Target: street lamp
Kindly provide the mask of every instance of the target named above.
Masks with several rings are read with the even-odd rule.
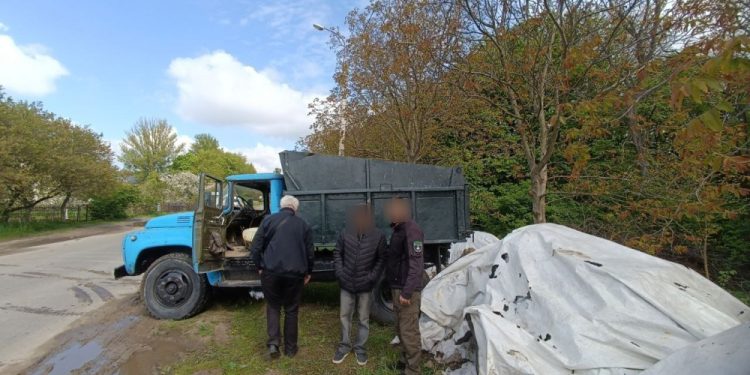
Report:
[[[312,25],[316,30],[321,31],[327,31],[337,38],[342,45],[344,45],[346,40],[337,30],[327,27],[324,26],[320,24],[315,23]]]
[[[338,156],[344,156],[345,152],[345,142],[347,131],[347,125],[345,117],[346,98],[342,98],[338,104],[340,117],[341,129],[340,137],[338,147]],[[342,48],[346,48],[346,40],[337,30],[323,26],[314,22],[313,26],[316,30],[321,31],[327,31],[337,39],[342,46]]]

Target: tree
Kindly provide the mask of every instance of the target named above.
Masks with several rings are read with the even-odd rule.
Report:
[[[352,11],[347,18],[349,36],[340,50],[338,68],[334,77],[338,85],[327,100],[314,103],[313,110],[316,120],[314,127],[332,134],[339,130],[342,119],[346,122],[346,153],[352,156],[348,143],[359,141],[356,135],[365,128],[380,127],[375,145],[394,144],[398,146],[394,159],[417,162],[428,152],[433,139],[432,134],[441,123],[448,108],[450,91],[443,80],[443,75],[448,69],[442,60],[457,51],[456,34],[458,15],[451,3],[420,0],[373,1],[363,10]],[[331,43],[336,46],[344,42],[333,35]]]
[[[587,107],[587,119],[600,123],[608,123],[607,134],[596,138],[580,137],[564,151],[565,158],[573,165],[558,193],[559,202],[568,208],[555,213],[555,220],[669,259],[693,266],[708,277],[741,268],[742,251],[726,244],[737,243],[738,230],[732,221],[746,219],[749,190],[747,175],[749,162],[747,119],[749,63],[747,58],[748,42],[740,30],[746,25],[738,16],[736,4],[729,2],[712,4],[695,2],[682,2],[680,12],[691,29],[680,50],[651,62],[637,85],[619,95],[605,95],[599,102],[591,101]],[[638,96],[629,94],[647,89],[651,92],[637,101],[621,99]],[[615,104],[621,102],[628,108],[625,117]],[[633,123],[637,126],[639,144],[633,139]],[[716,267],[711,264],[711,258],[719,260]],[[710,255],[711,245],[718,250]],[[634,147],[625,147],[630,139]]]
[[[203,133],[204,134],[197,134],[194,138],[194,142],[191,146],[190,151],[195,152],[202,150],[214,150],[219,149],[219,143],[217,139],[211,135]]]
[[[112,164],[112,153],[107,144],[103,142],[100,134],[94,133],[90,128],[74,125],[71,121],[44,110],[40,103],[17,102],[0,92],[0,129],[2,133],[0,140],[0,221],[7,222],[13,212],[30,209],[41,203],[59,197],[63,197],[61,209],[63,210],[71,198],[87,199],[115,182],[115,170]]]
[[[149,119],[143,118],[138,120],[131,130],[127,132],[121,146],[121,155],[119,159],[123,164],[125,169],[134,173],[138,181],[144,181],[149,174],[166,172],[170,164],[184,150],[184,145],[177,143],[177,135],[173,128],[164,119]]]
[[[173,171],[177,171],[190,172],[196,175],[203,173],[207,173],[215,177],[222,178],[234,174],[251,173],[255,173],[256,171],[253,165],[249,163],[243,155],[226,151],[221,148],[218,141],[213,136],[206,134],[198,134],[195,141],[188,152],[175,158],[170,168]]]
[[[545,222],[549,164],[559,147],[561,131],[565,128],[583,128],[586,119],[579,117],[592,102],[597,102],[613,93],[634,95],[634,99],[621,96],[620,101],[627,103],[623,115],[630,118],[637,102],[659,86],[643,87],[641,74],[658,55],[666,43],[664,25],[677,25],[674,16],[665,21],[664,12],[667,1],[657,0],[650,1],[630,0],[615,2],[600,0],[571,1],[527,0],[461,0],[465,21],[465,35],[475,48],[458,67],[471,78],[470,85],[479,88],[478,93],[502,113],[508,124],[519,135],[531,184],[532,211],[535,222]],[[606,131],[601,123],[590,134],[602,134]]]

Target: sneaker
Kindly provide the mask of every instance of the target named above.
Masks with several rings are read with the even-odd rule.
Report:
[[[337,349],[334,355],[332,362],[335,364],[339,364],[343,362],[345,358],[351,353],[340,348],[338,349]]]
[[[356,359],[358,365],[362,366],[366,365],[368,361],[368,357],[366,353],[364,352],[357,352],[359,353],[355,353]]]
[[[270,357],[270,358],[275,359],[279,358],[280,354],[280,353],[279,349],[277,345],[269,345],[268,348],[268,353]]]

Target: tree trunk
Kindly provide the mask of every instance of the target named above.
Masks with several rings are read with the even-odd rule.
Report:
[[[342,122],[341,126],[340,137],[338,147],[338,156],[345,156],[345,143],[347,132],[346,122]]]
[[[60,208],[60,217],[63,221],[67,220],[66,214],[67,207],[71,197],[71,194],[66,194]]]
[[[531,177],[532,179],[532,184],[530,194],[532,198],[532,210],[534,223],[546,223],[546,192],[548,179],[547,168],[545,164],[537,173],[533,173]]]
[[[704,236],[703,247],[701,253],[702,258],[703,260],[704,274],[706,278],[710,280],[709,265],[709,261],[708,257],[707,250],[708,235],[706,233]]]
[[[345,156],[345,142],[347,134],[347,124],[344,112],[345,105],[345,101],[342,100],[339,105],[341,109],[340,120],[340,137],[338,147],[338,156]]]

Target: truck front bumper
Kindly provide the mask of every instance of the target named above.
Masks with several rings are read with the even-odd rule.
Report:
[[[114,278],[117,279],[127,276],[128,276],[128,274],[126,270],[125,265],[122,265],[114,269]]]

